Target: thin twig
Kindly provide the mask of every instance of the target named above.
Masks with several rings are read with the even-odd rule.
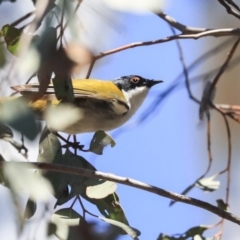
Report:
[[[85,220],[85,213],[87,213],[92,216],[98,218],[98,216],[90,212],[85,208],[83,204],[80,196],[78,195],[76,198],[78,199],[83,211],[83,217]]]
[[[187,26],[179,22],[175,19],[172,17],[168,15],[163,12],[159,12],[161,13],[156,13],[157,16],[161,18],[166,22],[176,29],[177,29],[183,33],[185,34],[189,33],[198,33],[210,30],[213,30],[211,29],[203,28],[199,28]]]
[[[138,47],[153,45],[167,42],[175,40],[186,39],[197,39],[203,37],[211,36],[215,37],[240,35],[240,28],[231,29],[218,29],[210,30],[197,34],[182,34],[169,36],[164,38],[150,41],[142,42],[137,42],[125,45],[105,52],[103,52],[93,58],[97,60],[106,56],[113,54],[133,48]]]
[[[35,11],[31,11],[33,12],[30,12],[25,15],[17,20],[10,24],[12,26],[16,26],[17,25],[31,16],[35,13]]]
[[[229,5],[227,5],[229,4],[224,1],[226,0],[218,0],[219,3],[226,9],[227,13],[232,15],[239,19],[240,19],[240,13],[238,12],[233,8]]]
[[[210,98],[211,97],[215,87],[216,87],[217,84],[222,74],[223,74],[232,58],[235,52],[237,47],[238,47],[240,40],[240,38],[238,38],[236,42],[235,42],[228,55],[225,61],[219,70],[219,71],[213,81],[209,89],[209,100]]]
[[[225,169],[219,173],[219,175],[224,173],[227,172],[227,180],[226,195],[225,204],[229,205],[230,186],[231,176],[231,164],[232,156],[231,158],[232,152],[231,137],[231,133],[229,124],[227,119],[224,113],[213,105],[212,105],[223,117],[225,124],[227,132],[228,146],[228,156],[226,169]],[[223,229],[224,223],[224,219],[221,224],[221,228],[218,234],[220,236],[221,236]]]
[[[231,5],[238,11],[240,11],[240,8],[234,1],[230,0],[226,0],[227,3]]]
[[[190,99],[191,99],[197,103],[201,104],[200,103],[200,101],[193,95],[191,90],[190,85],[188,74],[188,70],[186,66],[183,53],[182,48],[179,41],[177,39],[176,42],[179,53],[180,60],[183,67],[183,71],[185,76],[185,82],[186,86]],[[175,34],[175,30],[172,26],[171,29],[173,33],[174,34]]]
[[[93,69],[95,63],[97,59],[92,59],[92,62],[91,62],[87,73],[86,78],[87,80],[89,78]]]
[[[208,154],[209,162],[207,170],[205,176],[208,173],[211,167],[212,161],[213,160],[211,146],[211,117],[209,111],[208,111],[206,115],[207,115],[207,144]]]

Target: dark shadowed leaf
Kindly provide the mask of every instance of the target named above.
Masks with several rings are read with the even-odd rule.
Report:
[[[91,141],[89,151],[90,151],[99,155],[102,155],[104,147],[108,146],[106,145],[111,145],[111,147],[114,147],[116,144],[114,140],[105,132],[101,130],[98,130],[94,135]]]
[[[209,229],[208,228],[203,226],[196,226],[191,228],[184,233],[182,234],[175,234],[171,236],[161,233],[157,239],[158,240],[190,240],[203,240],[207,239],[203,236],[202,236],[205,230]]]
[[[129,224],[124,212],[119,202],[119,198],[117,194],[115,193],[113,194],[111,194],[106,197],[102,199],[94,199],[87,197],[87,195],[86,194],[82,194],[82,197],[93,204],[95,204],[98,209],[103,216],[109,219],[111,219],[122,223],[128,226],[129,226]],[[123,234],[125,233],[121,231],[120,233]]]
[[[133,228],[121,222],[114,220],[106,218],[100,217],[98,217],[102,220],[108,223],[118,227],[125,231],[126,233],[132,237],[132,238],[137,240],[138,239],[137,237],[141,234],[139,230]]]
[[[37,75],[39,83],[39,88],[37,93],[36,93],[32,96],[33,100],[37,100],[43,96],[50,82],[53,71],[53,60],[55,56],[56,52],[56,45],[57,37],[56,39],[57,34],[56,29],[52,27],[49,27],[45,29],[45,30],[39,41],[37,41],[36,48],[37,49],[40,56],[40,64],[39,69],[37,73]]]
[[[5,65],[6,61],[6,59],[3,46],[4,45],[0,44],[0,68],[1,68]]]
[[[35,201],[29,198],[26,205],[24,213],[24,218],[27,219],[31,218],[34,214],[36,211],[37,205]]]
[[[195,227],[190,228],[188,231],[187,230],[185,234],[184,234],[186,237],[186,239],[190,237],[193,237],[198,235],[202,236],[203,233],[205,233],[203,232],[209,228],[202,226],[197,226]]]
[[[199,110],[199,117],[202,121],[204,114],[205,113],[207,113],[209,109],[209,104],[212,99],[213,101],[213,95],[210,100],[209,97],[209,91],[211,86],[211,82],[209,81],[207,81],[204,88],[202,97]]]
[[[71,186],[71,193],[70,191],[69,195],[71,198],[86,191],[86,187],[90,185],[88,184],[95,185],[104,182],[103,180],[93,179],[95,178],[89,178],[72,174],[70,174],[64,173],[66,174],[62,175],[67,183],[67,184]],[[63,165],[88,169],[91,170],[96,170],[91,164],[82,157],[74,154],[67,149],[64,155],[63,156],[62,162],[61,164]],[[65,202],[59,200],[57,205],[61,205]]]
[[[72,102],[74,101],[74,97],[73,90],[72,81],[70,77],[66,76],[67,77],[57,78],[56,77],[52,79],[53,84],[56,96],[58,100],[63,100],[68,102]]]
[[[44,131],[43,131],[40,139],[39,148],[39,153],[37,161],[40,162],[45,162],[57,164],[62,164],[62,154],[61,145],[59,140],[56,135],[52,133],[45,127]],[[60,173],[52,171],[44,171],[44,175],[51,183],[53,187],[54,191],[54,195],[61,203],[61,201],[66,202],[71,198],[69,194],[68,187],[68,181],[66,177],[63,173]]]
[[[225,203],[222,199],[218,199],[217,201],[216,199],[217,205],[218,207],[223,210],[227,211],[231,210],[229,208],[229,205]]]
[[[39,144],[39,153],[37,161],[40,162],[56,163],[60,163],[61,161],[62,152],[61,151],[61,145],[59,140],[56,135],[50,132],[48,128],[45,127],[41,135],[40,141]]]
[[[213,180],[219,175],[216,174],[212,176],[207,178],[203,178],[197,181],[195,185],[197,187],[201,189],[206,192],[210,192],[214,191],[218,189],[220,185],[220,181]]]
[[[36,137],[40,130],[40,126],[39,122],[36,122],[35,117],[33,111],[29,108],[27,104],[23,99],[24,98],[18,98],[13,100],[7,101],[2,104],[1,120],[4,124],[5,123],[21,133],[29,139],[32,140]]]
[[[162,233],[158,236],[157,240],[176,240],[180,238],[178,238],[172,237],[164,234]]]
[[[13,138],[13,133],[11,129],[7,126],[4,124],[0,122],[0,138],[6,140],[4,139],[9,139]]]
[[[57,225],[51,222],[49,224],[48,222],[47,232],[47,236],[50,236],[56,233],[57,227]]]

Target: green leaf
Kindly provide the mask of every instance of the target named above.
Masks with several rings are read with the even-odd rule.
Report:
[[[50,195],[49,193],[53,193],[53,190],[51,184],[47,180],[42,177],[40,173],[37,174],[31,170],[35,167],[30,163],[25,163],[24,165],[20,165],[13,162],[14,163],[5,163],[4,166],[4,174],[8,181],[10,187],[13,191],[17,193],[21,193],[23,192],[29,194],[31,199],[34,201],[36,199],[44,201],[49,201]]]
[[[115,193],[111,194],[106,197],[102,199],[97,199],[89,198],[84,192],[81,196],[96,206],[100,212],[104,217],[109,218],[113,220],[119,221],[127,225],[129,225],[128,221],[125,215],[124,211],[121,206],[119,202],[119,198],[117,194]]]
[[[180,238],[178,238],[172,237],[164,234],[162,233],[158,236],[157,240],[176,240]]]
[[[40,140],[39,147],[39,153],[37,161],[40,162],[46,162],[56,164],[62,164],[62,154],[61,145],[59,140],[56,135],[52,133],[45,127],[45,128],[42,133]],[[68,186],[68,181],[64,173],[62,173],[51,171],[44,171],[44,176],[49,180],[53,187],[54,191],[54,195],[58,201],[66,203],[72,197],[69,195]]]
[[[7,101],[2,104],[1,115],[1,119],[0,119],[2,122],[7,124],[13,128],[21,133],[29,139],[32,140],[36,137],[40,130],[40,124],[35,120],[35,116],[33,112],[28,106],[26,102],[25,102],[23,98],[19,97],[19,98],[12,100]]]
[[[37,161],[39,162],[56,163],[61,163],[62,159],[61,145],[59,140],[56,135],[50,132],[48,128],[45,127],[41,135],[39,145],[39,153]]]
[[[106,145],[111,145],[111,147],[114,147],[116,144],[114,140],[105,132],[101,130],[98,130],[94,135],[91,141],[89,151],[90,151],[96,154],[101,155],[102,155],[104,147],[108,146]]]
[[[56,77],[52,79],[53,84],[55,92],[55,94],[58,100],[61,100],[69,102],[73,102],[74,100],[74,96],[72,82],[71,78],[67,76],[58,76],[58,78],[56,78]]]
[[[80,222],[83,218],[81,215],[74,210],[70,208],[65,208],[57,211],[52,215],[51,221],[52,223],[56,224],[57,228],[55,234],[58,238],[63,239],[67,239],[69,234],[69,227],[72,226],[78,226]]]
[[[195,235],[193,238],[193,240],[205,240],[205,238],[199,235]]]
[[[24,218],[27,219],[31,218],[34,214],[36,211],[37,205],[35,201],[30,198],[29,198],[26,205],[24,213]]]
[[[205,86],[204,88],[202,97],[199,110],[199,117],[202,121],[204,114],[204,113],[208,113],[209,107],[209,103],[212,102],[215,96],[216,88],[214,88],[214,90],[211,95],[210,97],[209,95],[209,91],[212,83],[210,81],[206,81]]]
[[[115,192],[117,188],[117,184],[114,182],[108,181],[106,181],[102,183],[94,186],[91,186],[87,187],[86,192],[86,193],[89,198],[93,198],[100,199],[104,198],[109,195],[114,193]]]
[[[133,228],[121,222],[114,220],[106,218],[100,217],[98,217],[102,220],[108,223],[118,227],[125,231],[128,235],[132,237],[132,238],[137,240],[138,239],[137,237],[141,234],[139,230]]]
[[[227,211],[231,210],[229,208],[229,205],[225,203],[222,199],[218,199],[217,201],[216,199],[217,205],[218,207],[223,210]]]
[[[212,176],[211,177],[199,179],[196,183],[195,186],[201,189],[206,192],[211,192],[217,190],[220,186],[220,181],[213,180],[219,175],[217,174],[216,174]]]
[[[50,236],[56,233],[57,229],[57,225],[51,222],[49,224],[48,222],[47,232],[47,236]]]
[[[6,63],[6,59],[3,46],[4,45],[0,44],[0,68],[4,67],[5,63]]]
[[[198,236],[200,235],[201,237],[203,233],[205,233],[203,232],[209,228],[202,226],[195,226],[197,227],[193,227],[189,229],[189,230],[184,233],[186,234],[184,234],[186,239],[190,237]]]
[[[19,47],[19,43],[20,37],[22,33],[22,29],[15,28],[15,27],[8,24],[4,26],[3,26],[1,30],[1,34],[4,38],[7,45],[7,49],[14,55],[17,56],[18,54]]]
[[[4,124],[0,122],[0,139],[4,139],[2,140],[8,139],[12,139],[13,137],[13,133],[11,129],[7,126]]]

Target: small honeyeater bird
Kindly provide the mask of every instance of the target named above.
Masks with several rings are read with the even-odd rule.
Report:
[[[80,117],[76,121],[72,122],[69,118],[70,125],[66,126],[56,127],[53,125],[48,126],[51,130],[64,132],[70,134],[74,134],[90,132],[95,132],[99,130],[108,131],[119,127],[128,121],[134,114],[142,104],[146,97],[151,87],[164,81],[160,80],[151,80],[135,75],[130,75],[118,78],[112,81],[108,81],[92,79],[84,79],[72,80],[74,99],[72,105],[79,110]],[[57,107],[64,103],[56,99],[53,85],[50,83],[43,97],[34,102],[30,102],[29,106],[44,119],[44,112],[50,107]],[[38,92],[39,84],[25,84],[27,85],[13,86],[12,88],[24,96]],[[60,114],[64,117],[67,117],[64,111]]]

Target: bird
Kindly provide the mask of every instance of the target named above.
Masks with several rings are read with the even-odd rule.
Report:
[[[163,82],[162,80],[150,80],[137,75],[130,75],[126,76],[123,76],[110,81],[94,79],[72,79],[74,99],[73,103],[67,103],[57,99],[55,95],[53,83],[49,84],[45,94],[39,99],[33,102],[28,103],[31,108],[40,116],[40,120],[44,120],[44,113],[51,107],[57,108],[65,104],[71,105],[79,111],[79,117],[73,122],[63,110],[60,116],[70,122],[70,124],[64,125],[53,124],[46,122],[50,130],[58,132],[58,131],[70,134],[74,134],[94,132],[99,130],[110,131],[119,127],[126,123],[136,112],[145,100],[150,89],[157,84]],[[18,92],[24,97],[39,92],[39,83],[33,83],[33,84],[29,84],[14,86],[10,87],[14,90]]]

